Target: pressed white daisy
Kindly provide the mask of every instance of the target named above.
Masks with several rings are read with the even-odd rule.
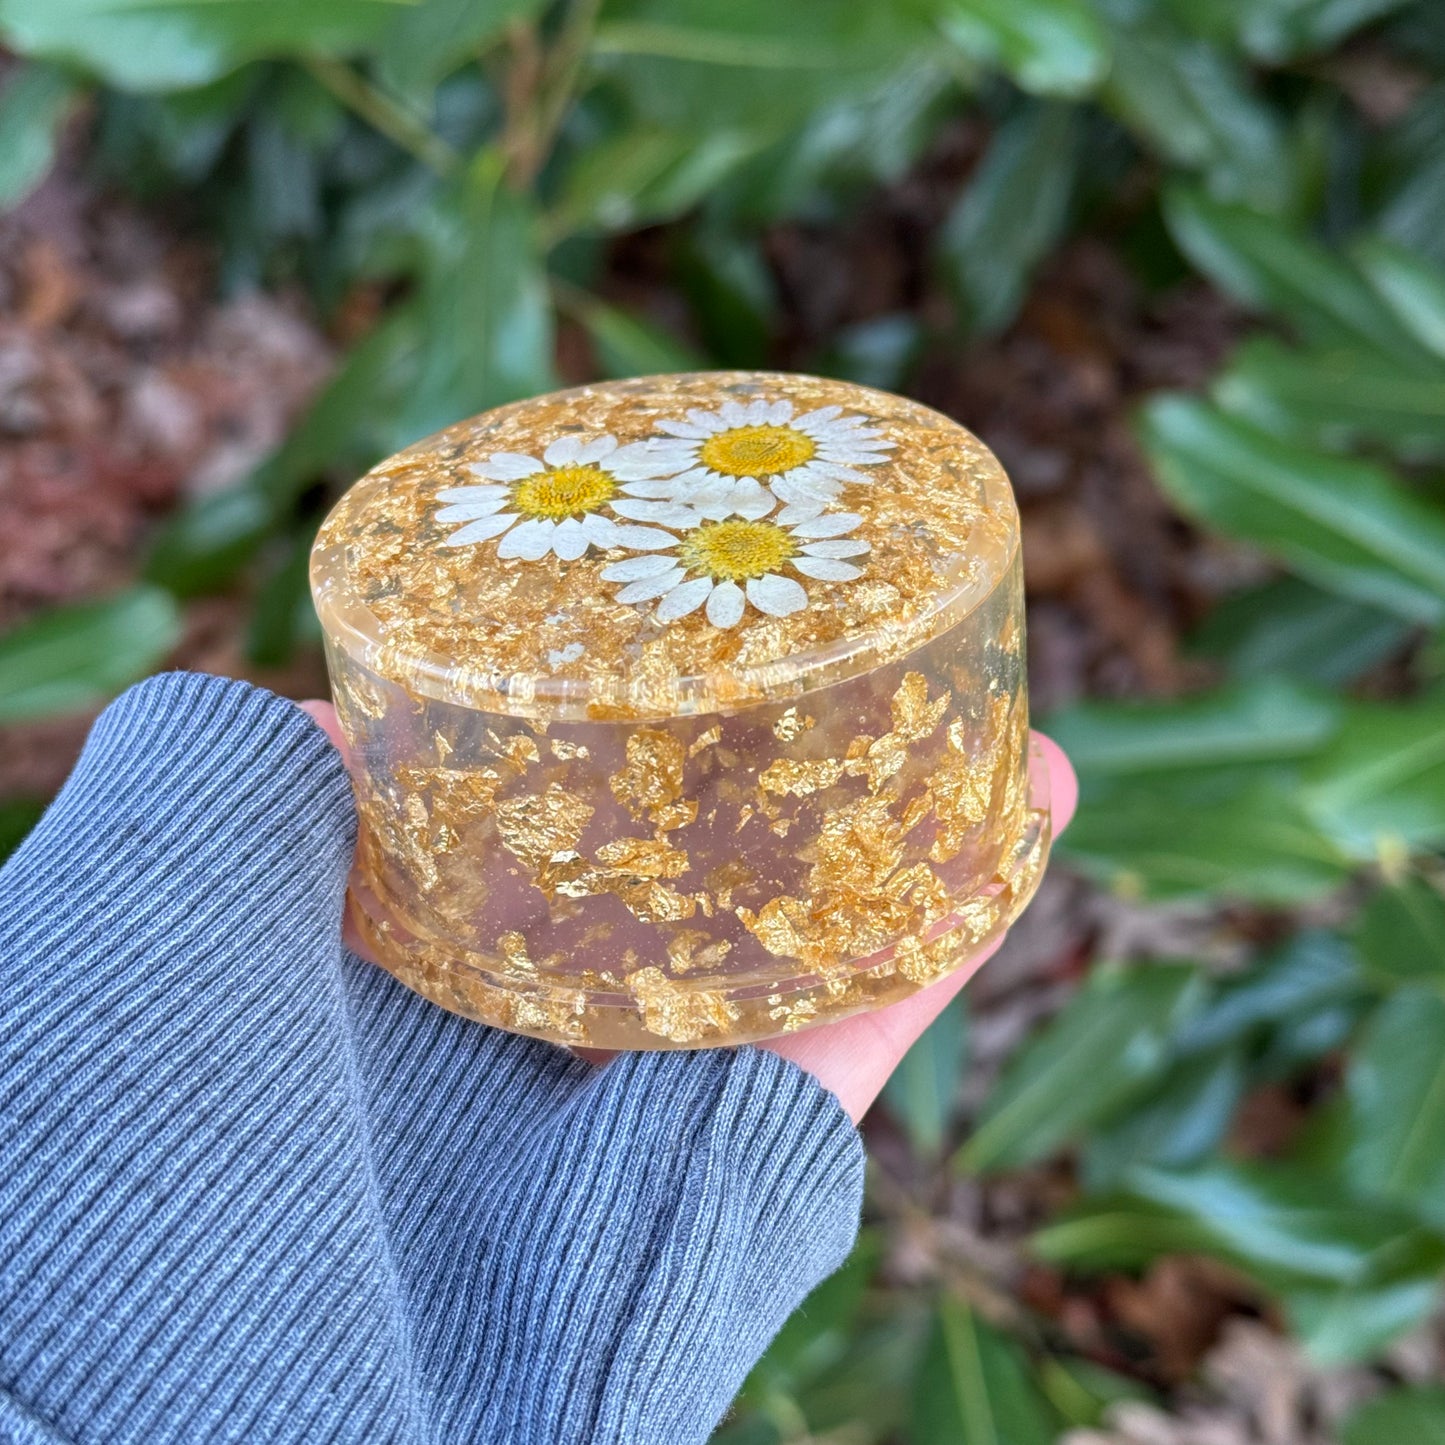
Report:
[[[831,501],[847,483],[869,480],[859,468],[882,463],[894,444],[858,416],[846,415],[836,404],[796,415],[792,401],[725,402],[717,411],[690,410],[682,420],[661,420],[656,427],[665,434],[619,448],[609,464],[633,497],[708,507],[712,516],[726,501],[732,504],[731,514],[749,516],[743,504],[754,506],[764,481],[783,502]]]
[[[588,439],[569,434],[551,443],[539,458],[520,453],[498,452],[467,469],[485,480],[478,484],[444,489],[437,495],[446,505],[435,516],[439,522],[465,524],[446,538],[444,546],[461,546],[499,537],[498,557],[539,560],[550,552],[562,560],[576,560],[593,544],[599,548],[626,547],[645,552],[671,546],[676,540],[670,533],[654,528],[616,520],[603,512],[604,507],[613,510],[628,490],[610,464],[619,444],[611,434]]]
[[[675,542],[672,553],[633,557],[607,566],[600,575],[606,580],[625,584],[616,595],[620,602],[633,603],[660,599],[655,614],[659,622],[672,622],[705,606],[708,621],[721,629],[737,625],[748,603],[766,615],[782,617],[806,607],[807,593],[800,582],[784,573],[785,568],[822,581],[849,581],[861,575],[861,568],[845,559],[868,554],[870,543],[847,536],[862,520],[857,513],[817,513],[809,509],[809,515],[785,523],[783,512],[777,518],[704,520]]]

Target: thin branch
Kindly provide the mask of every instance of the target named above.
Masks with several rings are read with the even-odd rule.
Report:
[[[306,61],[307,69],[320,84],[363,120],[443,178],[454,174],[462,163],[461,157],[444,141],[393,97],[372,84],[343,62],[327,58],[311,58]]]

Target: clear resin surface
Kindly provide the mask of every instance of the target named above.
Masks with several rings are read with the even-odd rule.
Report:
[[[352,915],[376,956],[408,984],[447,1007],[493,1024],[565,1043],[615,1048],[698,1046],[767,1037],[894,1001],[944,975],[1007,925],[1031,895],[1048,850],[1046,779],[1029,758],[1018,518],[1005,476],[981,442],[946,418],[888,394],[816,378],[760,373],[703,373],[600,385],[518,403],[456,426],[383,463],[347,493],[321,530],[312,575],[362,820]]]

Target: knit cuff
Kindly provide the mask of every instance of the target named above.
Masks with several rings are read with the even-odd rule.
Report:
[[[541,1137],[528,1136],[507,1226],[493,1246],[491,1316],[511,1323],[494,1335],[503,1352],[488,1374],[488,1395],[498,1406],[486,1438],[672,1445],[704,1441],[777,1330],[808,1293],[846,1259],[856,1237],[864,1181],[861,1138],[835,1098],[796,1066],[765,1051],[745,1049],[623,1055],[589,1077]]]

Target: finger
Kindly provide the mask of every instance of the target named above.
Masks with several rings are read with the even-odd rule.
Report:
[[[763,1043],[759,1046],[799,1064],[835,1094],[854,1121],[860,1120],[913,1043],[955,997],[972,976],[1003,944],[1000,936],[946,978],[889,1007]],[[1050,739],[1036,732],[1034,736],[1049,771],[1053,835],[1062,833],[1074,815],[1077,803],[1077,778],[1064,752]]]

